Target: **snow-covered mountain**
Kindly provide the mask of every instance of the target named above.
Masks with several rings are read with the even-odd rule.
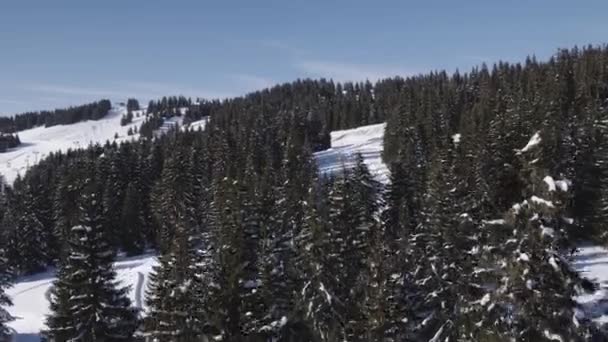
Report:
[[[22,144],[8,152],[0,153],[0,172],[10,185],[19,173],[23,175],[27,169],[52,152],[63,151],[70,149],[84,148],[91,143],[103,143],[114,140],[121,141],[138,138],[138,134],[128,136],[127,133],[129,129],[140,125],[145,118],[144,110],[135,112],[133,122],[124,126],[120,125],[121,117],[127,112],[126,107],[121,106],[113,109],[103,119],[85,121],[67,125],[59,125],[48,127],[42,126],[18,132]]]
[[[139,138],[139,134],[127,135],[128,130],[138,128],[146,118],[146,108],[133,112],[134,116],[132,122],[124,126],[120,125],[122,116],[126,114],[127,110],[125,106],[114,107],[103,119],[85,121],[67,125],[59,125],[48,127],[42,126],[18,132],[22,144],[16,148],[0,154],[0,175],[4,176],[7,183],[11,184],[18,175],[23,175],[28,168],[36,164],[51,152],[64,151],[71,149],[85,148],[90,144],[103,144],[107,141],[114,141],[119,142]],[[177,124],[181,125],[183,116],[178,116],[166,120],[160,130],[161,134]],[[204,126],[207,120],[206,119],[191,123],[191,126],[197,129]],[[185,110],[181,109],[182,115]]]
[[[114,111],[102,120],[82,122],[74,125],[37,128],[19,133],[22,140],[34,143],[25,146],[19,151],[9,152],[20,165],[11,175],[13,180],[19,171],[24,171],[27,166],[24,162],[27,156],[32,156],[35,151],[46,153],[76,147],[74,141],[79,142],[81,148],[91,142],[103,142],[107,139],[112,139],[119,128],[119,139],[129,139],[126,133],[130,126],[137,125],[140,119],[127,126],[120,127],[120,118],[124,112],[120,109]],[[325,174],[340,171],[344,167],[352,166],[355,154],[361,153],[370,170],[379,181],[386,182],[388,178],[388,170],[381,159],[384,124],[378,124],[347,130],[331,132],[331,149],[315,153],[315,157],[320,173]],[[44,327],[45,316],[49,313],[48,298],[49,289],[55,279],[53,270],[47,272],[21,278],[7,293],[14,301],[14,306],[9,307],[9,312],[18,319],[8,324],[17,332],[16,341],[21,342],[39,341],[39,333]],[[145,255],[139,257],[120,259],[115,265],[119,279],[123,285],[131,286],[129,296],[135,306],[145,309],[144,296],[149,274],[156,263],[155,255]],[[190,126],[195,129],[204,128],[206,120],[193,122]],[[76,128],[82,131],[76,133]]]

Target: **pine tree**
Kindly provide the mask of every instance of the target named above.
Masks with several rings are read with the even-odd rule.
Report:
[[[130,341],[138,324],[136,310],[132,307],[127,295],[128,288],[121,288],[116,280],[116,273],[113,268],[114,253],[108,242],[103,229],[101,201],[98,194],[93,189],[84,193],[80,202],[80,223],[71,229],[70,252],[61,266],[52,294],[51,306],[52,312],[47,319],[48,330],[45,334],[50,341]]]
[[[145,335],[155,340],[170,341],[203,341],[209,318],[205,304],[207,294],[205,289],[210,285],[204,282],[205,275],[202,263],[203,259],[200,243],[196,236],[192,227],[193,221],[181,215],[176,230],[176,235],[171,249],[165,254],[160,257],[159,265],[154,267],[154,271],[151,276],[146,300],[149,308],[148,316],[145,322]]]
[[[16,221],[15,231],[11,245],[14,252],[15,258],[18,262],[17,266],[21,273],[30,274],[44,270],[49,263],[49,250],[48,245],[49,239],[49,235],[42,223],[35,214],[35,203],[34,196],[31,191],[27,191],[22,201],[22,205],[19,208],[20,213]]]
[[[142,197],[135,182],[130,182],[127,188],[121,213],[120,225],[122,228],[122,238],[124,249],[128,255],[136,255],[141,253],[145,248],[146,237],[145,236],[145,226],[144,215],[142,205]]]
[[[181,152],[177,152],[169,165],[165,174],[171,178],[164,180],[178,188],[166,190],[175,192],[167,194],[166,201],[159,209],[163,211],[163,218],[166,222],[161,223],[165,229],[171,229],[172,240],[167,241],[166,251],[159,257],[159,265],[154,268],[149,287],[146,300],[150,309],[145,324],[145,335],[153,339],[168,341],[201,341],[210,333],[211,317],[208,309],[209,289],[212,285],[208,282],[209,252],[208,239],[197,221],[196,207],[192,204],[193,189],[192,182],[192,169],[182,169],[180,173],[176,168],[183,162],[187,162]]]
[[[527,145],[518,152],[524,166],[522,174],[527,184],[524,201],[515,205],[506,216],[507,231],[513,232],[502,245],[502,250],[495,254],[497,258],[496,263],[501,265],[502,276],[496,294],[499,298],[503,317],[497,330],[512,338],[529,340],[550,341],[556,339],[581,341],[590,339],[587,325],[580,323],[576,314],[576,304],[572,298],[576,292],[575,288],[580,282],[578,274],[571,269],[564,255],[569,246],[567,228],[571,221],[568,215],[568,195],[571,185],[568,180],[556,180],[549,174],[554,156],[546,146],[544,131],[534,134]],[[509,320],[505,319],[505,312],[513,312]]]
[[[351,222],[354,229],[349,235],[349,255],[347,262],[351,267],[355,264],[359,268],[353,282],[349,282],[352,286],[349,294],[351,305],[356,306],[359,312],[349,318],[347,328],[348,340],[370,340],[377,338],[383,325],[383,273],[382,252],[384,235],[380,217],[379,207],[384,206],[380,200],[380,184],[373,178],[368,169],[361,154],[357,154],[355,158],[355,165],[348,181],[352,184],[350,199],[354,214]],[[355,310],[348,310],[352,313]]]
[[[12,274],[9,267],[8,262],[5,256],[5,252],[3,244],[0,244],[0,341],[9,340],[10,332],[6,324],[14,319],[5,308],[12,305],[11,300],[5,292],[7,288],[11,287],[12,278]]]

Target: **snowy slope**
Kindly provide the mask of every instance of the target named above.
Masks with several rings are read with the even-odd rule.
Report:
[[[354,164],[354,158],[357,153],[361,153],[370,171],[378,181],[386,184],[389,179],[389,172],[387,167],[382,161],[381,157],[383,146],[383,140],[385,124],[378,124],[360,127],[353,129],[331,132],[331,148],[327,150],[315,153],[315,157],[319,170],[320,174],[328,174],[341,171],[343,167],[351,168]]]
[[[378,180],[386,182],[388,178],[388,170],[381,160],[382,144],[384,129],[384,124],[360,127],[355,129],[331,132],[331,148],[314,154],[321,173],[339,172],[343,166],[352,166],[353,158],[358,151],[364,156],[365,162]],[[19,279],[13,288],[7,291],[13,300],[14,306],[8,308],[10,313],[18,319],[8,325],[17,332],[16,342],[39,342],[38,332],[44,328],[44,320],[49,311],[47,298],[50,287],[55,279],[53,272],[50,271]],[[83,131],[79,136],[77,132],[71,132],[75,125],[61,126],[57,131],[49,132],[52,128],[36,128],[37,132],[31,132],[23,136],[39,138],[34,148],[26,147],[20,152],[30,156],[35,151],[52,151],[59,148],[74,148],[71,138],[61,138],[61,134],[71,134],[75,141],[105,141],[105,136],[113,137],[116,128],[125,129],[118,132],[125,132],[125,136],[129,126],[120,127],[120,117],[123,113],[118,110],[108,115],[107,122],[97,127],[107,127],[107,131],[93,133],[92,126],[100,121],[86,122],[77,124]],[[118,278],[123,284],[131,287],[130,297],[134,305],[141,308],[144,306],[144,294],[152,267],[157,263],[154,255],[147,255],[138,257],[120,260],[116,264]],[[193,129],[205,128],[207,118],[190,124]],[[46,137],[52,141],[41,140]],[[23,157],[17,160],[22,161]],[[116,124],[113,120],[118,120]]]
[[[146,117],[146,108],[134,112],[133,122],[124,126],[120,125],[121,117],[127,113],[126,106],[119,106],[111,110],[104,118],[95,121],[91,120],[68,125],[60,125],[48,127],[39,127],[18,132],[22,145],[5,153],[0,153],[0,175],[3,175],[7,183],[12,184],[17,175],[23,175],[28,168],[34,165],[52,152],[65,151],[72,149],[85,148],[90,144],[104,144],[107,140],[120,142],[139,138],[139,134],[127,135],[128,129],[138,130]],[[179,108],[181,116],[175,116],[166,120],[156,134],[164,134],[174,127],[182,125],[183,115],[188,108]],[[198,121],[192,122],[189,126],[196,129],[205,127],[208,117]]]
[[[191,122],[187,127],[188,128],[193,131],[204,130],[208,121],[209,117],[206,117],[200,120]],[[182,129],[185,129],[186,127],[187,126],[182,126]]]
[[[68,125],[60,125],[48,127],[40,127],[18,132],[22,144],[8,152],[0,154],[0,174],[4,176],[7,182],[11,184],[18,174],[23,175],[28,168],[41,160],[51,152],[64,151],[71,149],[84,148],[91,143],[104,143],[108,140],[113,141],[118,133],[117,142],[138,138],[138,133],[128,137],[127,132],[130,128],[138,127],[145,118],[144,110],[134,112],[133,122],[125,126],[120,125],[121,116],[126,113],[126,107],[119,107],[111,110],[104,118],[94,121],[86,121]]]
[[[18,319],[8,325],[17,332],[16,341],[20,342],[39,341],[38,334],[44,327],[44,320],[49,312],[48,299],[50,287],[55,279],[53,272],[49,271],[20,279],[16,285],[6,292],[12,299],[15,305],[9,308],[9,312]],[[156,258],[151,255],[123,259],[115,264],[119,280],[124,285],[130,286],[129,298],[136,307],[143,308],[146,285],[148,276],[156,262]]]
[[[602,246],[586,245],[579,248],[578,253],[575,255],[572,263],[574,268],[584,277],[596,283],[598,287],[595,292],[581,295],[575,298],[578,303],[582,305],[583,310],[590,319],[601,325],[608,323],[608,249]]]

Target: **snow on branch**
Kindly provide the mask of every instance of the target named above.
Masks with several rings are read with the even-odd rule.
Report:
[[[519,149],[519,153],[524,153],[528,151],[532,148],[537,145],[541,142],[540,132],[536,132],[531,138],[525,147],[520,150]]]

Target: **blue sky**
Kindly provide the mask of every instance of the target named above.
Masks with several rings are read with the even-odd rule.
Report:
[[[559,47],[608,43],[608,1],[537,0],[533,1],[330,1],[156,1],[152,0],[50,1],[7,0],[0,3],[0,113],[5,115],[30,110],[58,108],[103,98],[121,100],[127,97],[136,97],[143,101],[171,94],[212,98],[234,96],[277,83],[305,77],[326,77],[340,81],[422,73],[436,69],[465,70],[484,61],[491,63],[498,60],[519,61],[532,54],[546,59]]]

